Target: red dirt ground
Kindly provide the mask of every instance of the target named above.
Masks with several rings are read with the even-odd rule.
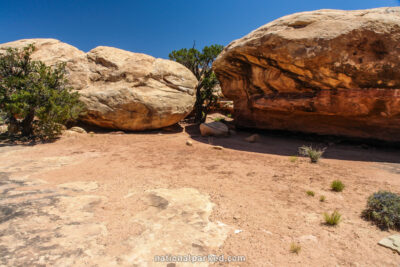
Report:
[[[17,152],[20,158],[60,157],[89,152],[98,153],[97,157],[89,157],[76,164],[70,164],[40,173],[31,178],[42,179],[54,185],[76,181],[95,181],[100,185],[95,194],[107,197],[108,202],[94,211],[97,220],[105,222],[109,233],[106,241],[108,254],[116,255],[126,252],[122,242],[128,236],[140,231],[128,220],[141,208],[137,201],[122,198],[130,192],[159,188],[174,188],[191,187],[209,195],[215,206],[210,220],[222,222],[242,232],[236,234],[231,232],[223,246],[213,253],[228,255],[246,255],[246,263],[235,263],[230,266],[399,266],[400,256],[376,243],[393,232],[382,231],[360,217],[369,195],[379,190],[387,190],[400,193],[400,151],[351,145],[330,144],[322,160],[317,164],[311,164],[307,158],[289,158],[297,153],[297,147],[311,142],[293,138],[263,135],[257,143],[249,143],[243,140],[251,133],[242,132],[227,138],[202,138],[194,127],[182,125],[188,131],[176,132],[158,132],[114,135],[107,133],[101,133],[64,137],[53,143],[37,145]],[[323,225],[323,213],[337,210],[342,214],[342,221],[336,228]],[[346,187],[340,194],[330,191],[330,183],[336,179],[342,180]],[[298,255],[290,252],[291,242],[299,243],[302,249]],[[210,144],[223,146],[224,150],[214,150]],[[307,189],[315,192],[315,197],[307,196]],[[325,202],[318,201],[321,195],[327,196]],[[192,140],[193,146],[186,145],[186,140]]]

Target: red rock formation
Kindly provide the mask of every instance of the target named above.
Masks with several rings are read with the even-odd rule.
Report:
[[[234,101],[235,107],[234,115],[238,126],[265,129],[279,129],[314,133],[366,138],[373,138],[390,141],[400,141],[400,7],[353,11],[325,10],[299,13],[284,17],[265,25],[246,36],[229,44],[214,63],[214,69],[221,83],[223,94]]]

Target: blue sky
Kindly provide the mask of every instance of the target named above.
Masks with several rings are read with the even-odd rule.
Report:
[[[327,8],[350,10],[399,5],[398,0],[338,0],[334,1],[308,0],[279,0],[275,1],[259,0],[122,0],[107,1],[99,0],[94,1],[90,0],[28,0],[24,1],[14,0],[0,0],[0,43],[26,38],[55,38],[73,45],[84,51],[88,51],[97,46],[103,45],[116,47],[131,51],[144,53],[159,57],[167,58],[171,50],[187,47],[191,47],[195,39],[198,48],[215,43],[226,45],[233,40],[241,37],[262,25],[281,16],[296,12]]]

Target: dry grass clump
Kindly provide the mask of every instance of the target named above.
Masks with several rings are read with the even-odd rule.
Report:
[[[322,156],[325,151],[326,148],[320,149],[315,149],[311,146],[300,146],[298,150],[300,155],[309,157],[312,164],[313,163],[317,163]]]

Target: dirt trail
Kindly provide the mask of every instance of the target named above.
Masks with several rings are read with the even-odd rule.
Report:
[[[306,158],[290,159],[301,145],[310,143],[299,139],[262,136],[259,142],[251,144],[243,140],[249,133],[241,132],[232,137],[219,139],[202,138],[196,131],[188,127],[188,132],[158,132],[142,134],[90,134],[65,137],[54,143],[31,146],[1,146],[0,152],[0,266],[133,266],[167,266],[167,263],[153,263],[154,258],[157,254],[246,256],[246,262],[230,264],[234,266],[399,266],[400,256],[376,244],[391,233],[382,231],[359,217],[368,196],[379,189],[400,193],[400,151],[375,148],[364,149],[357,146],[329,144],[325,157],[319,164],[310,164]],[[344,215],[340,226],[333,228],[323,225],[322,214],[337,209]],[[341,194],[329,190],[331,180],[341,179],[347,187]],[[300,242],[302,249],[298,256],[289,252],[291,242]],[[211,143],[225,147],[222,151],[213,149]],[[307,189],[315,192],[315,197],[306,196]],[[326,196],[326,202],[319,202],[320,195]],[[186,146],[186,140],[192,140],[193,146]]]

